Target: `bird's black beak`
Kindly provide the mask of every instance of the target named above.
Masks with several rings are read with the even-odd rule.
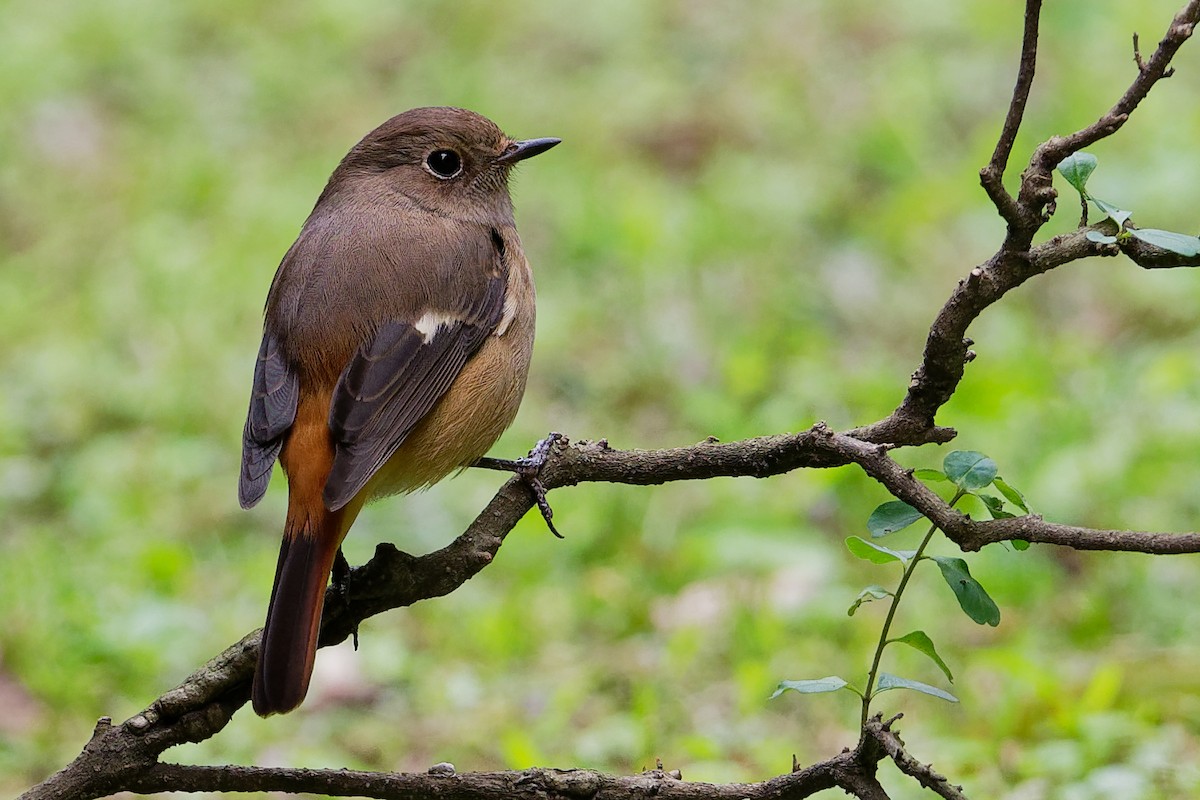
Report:
[[[562,139],[552,138],[539,138],[513,142],[497,159],[498,163],[510,165],[544,152],[560,143]]]

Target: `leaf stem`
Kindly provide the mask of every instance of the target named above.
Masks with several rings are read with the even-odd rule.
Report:
[[[859,728],[865,727],[869,714],[870,706],[884,649],[890,643],[889,634],[902,596],[916,566],[923,557],[924,551],[939,528],[932,524],[912,557],[906,565],[900,581],[893,595],[884,623],[882,627],[865,688],[862,694],[862,710]],[[953,507],[968,492],[960,488],[949,502],[949,506]]]

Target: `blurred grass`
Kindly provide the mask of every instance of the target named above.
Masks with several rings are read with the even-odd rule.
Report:
[[[72,758],[101,714],[123,719],[261,621],[276,553],[283,487],[249,514],[234,499],[239,440],[263,299],[273,271],[337,160],[366,130],[409,106],[454,103],[488,114],[515,136],[561,135],[566,144],[521,171],[514,188],[521,230],[539,276],[539,334],[530,389],[519,420],[495,451],[515,455],[550,429],[638,448],[875,420],[895,406],[919,357],[927,325],[957,279],[997,247],[1003,227],[977,186],[1010,92],[1020,31],[1017,4],[1000,0],[913,0],[883,12],[865,0],[635,3],[229,2],[5,0],[0,38],[0,601],[0,791],[14,793]],[[854,740],[851,695],[765,701],[779,679],[864,672],[882,609],[843,613],[861,585],[895,579],[851,560],[840,544],[885,496],[869,479],[847,470],[647,489],[585,485],[554,496],[565,543],[527,519],[490,569],[450,597],[368,622],[360,651],[322,650],[310,702],[286,721],[241,714],[216,740],[168,754],[181,760],[416,769],[447,759],[463,770],[550,765],[639,771],[659,758],[692,780],[756,780],[833,754]],[[998,630],[971,625],[932,572],[916,586],[900,624],[927,629],[956,673],[960,706],[892,692],[878,708],[904,711],[911,749],[980,796],[1168,798],[1197,792],[1200,709],[1193,686],[1200,593],[1194,559],[991,549],[968,559],[1005,614]],[[1188,271],[1143,272],[1122,260],[1069,265],[1018,290],[971,329],[979,356],[940,421],[960,428],[958,446],[987,451],[1047,518],[1101,526],[1195,530],[1200,282]],[[1176,7],[1166,0],[1129,4],[1066,1],[1046,8],[1040,71],[1011,173],[1038,140],[1092,122],[1132,79],[1129,33],[1154,43]],[[1199,59],[1194,42],[1120,135],[1093,148],[1101,163],[1089,187],[1153,226],[1196,231]],[[346,544],[357,563],[382,539],[423,552],[457,534],[496,487],[497,476],[469,474],[424,494],[370,508]],[[941,685],[941,676],[916,653],[889,654],[894,671]],[[1071,228],[1074,201],[1067,195],[1047,234]],[[904,453],[913,466],[937,465],[940,450]],[[884,775],[899,797],[919,796],[898,775]]]

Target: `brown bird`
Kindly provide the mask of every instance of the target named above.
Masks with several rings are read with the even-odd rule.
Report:
[[[363,505],[373,498],[426,487],[481,457],[513,420],[524,391],[534,335],[535,302],[533,278],[515,227],[507,177],[515,164],[559,144],[558,138],[512,140],[487,118],[460,108],[419,108],[395,116],[361,139],[338,165],[276,273],[266,303],[264,331],[244,434],[239,499],[245,509],[263,498],[277,457],[288,479],[289,499],[283,539],[253,683],[252,703],[259,716],[290,711],[303,702],[311,677],[326,586],[342,541]]]

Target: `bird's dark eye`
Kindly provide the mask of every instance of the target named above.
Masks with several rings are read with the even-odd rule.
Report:
[[[460,157],[455,151],[447,149],[441,149],[432,152],[427,156],[426,165],[437,177],[445,179],[452,178],[462,171],[462,162]]]

